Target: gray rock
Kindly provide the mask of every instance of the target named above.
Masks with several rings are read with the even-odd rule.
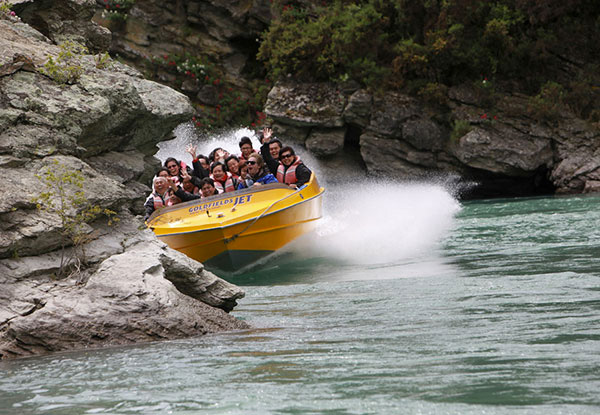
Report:
[[[508,176],[527,176],[532,174],[541,166],[548,166],[552,160],[552,150],[550,141],[542,138],[536,138],[513,131],[511,134],[507,129],[501,134],[494,130],[485,130],[477,127],[459,139],[458,144],[452,150],[457,159],[468,166],[496,173],[504,174]]]
[[[0,260],[0,283],[4,287],[0,292],[0,359],[59,351],[193,336],[227,330],[246,328],[246,324],[227,314],[244,295],[243,291],[203,269],[202,265],[169,248],[156,240],[151,231],[140,232],[126,213],[122,213],[122,221],[113,228],[98,227],[99,237],[86,246],[87,269],[66,279],[54,280],[50,274],[57,272],[61,254],[56,251],[41,255]]]
[[[23,21],[38,30],[56,43],[71,40],[86,45],[92,53],[106,51],[110,48],[111,36],[110,31],[92,21],[95,10],[95,0],[59,0],[57,1],[26,1],[14,6],[17,13]]]
[[[337,129],[315,129],[317,128],[311,130],[310,134],[306,141],[306,148],[312,153],[318,157],[324,158],[325,157],[330,157],[338,153],[343,149],[344,145],[345,129],[341,128]]]
[[[372,108],[373,106],[373,99],[371,95],[368,91],[362,89],[355,92],[350,96],[347,104],[343,112],[343,118],[346,123],[355,124],[363,128],[368,126],[370,122]]]
[[[48,54],[56,56],[59,49],[41,34],[24,24],[0,20],[0,172],[5,178],[5,190],[12,194],[0,202],[0,321],[0,358],[16,357],[48,352],[188,336],[248,327],[227,314],[243,295],[242,291],[203,269],[202,265],[168,248],[154,237],[133,214],[143,211],[141,206],[160,162],[152,156],[157,152],[156,144],[172,134],[174,127],[191,117],[193,110],[187,98],[165,86],[143,79],[138,71],[116,62],[103,69],[96,68],[93,56],[79,56],[76,63],[84,70],[81,78],[67,85],[60,85],[40,72]],[[89,204],[117,211],[119,221],[109,227],[106,217],[82,224],[83,243],[75,243],[65,236],[65,225],[58,215],[37,210],[34,199],[45,189],[37,176],[55,161],[84,177],[83,192]],[[54,39],[68,33],[56,25],[50,33]],[[68,270],[69,278],[56,280],[60,269]],[[87,1],[77,0],[76,7],[87,7]],[[38,12],[50,2],[38,1]],[[71,3],[63,0],[57,3],[58,9]],[[66,259],[70,260],[68,269],[60,264]],[[76,190],[67,184],[67,195]],[[83,12],[74,16],[89,16]]]
[[[446,147],[447,141],[448,143],[447,134],[443,133],[439,125],[430,119],[419,118],[419,119],[405,121],[402,126],[402,138],[417,149],[420,150],[435,152],[439,151]]]
[[[275,122],[272,127],[274,135],[282,141],[286,145],[297,143],[303,146],[310,132],[311,128],[309,127],[300,127],[287,124],[282,124]]]
[[[172,265],[170,256],[158,247],[144,245],[125,253],[113,256],[103,262],[83,285],[71,280],[57,282],[39,281],[26,292],[19,283],[19,300],[0,310],[0,359],[92,347],[109,346],[201,335],[220,331],[248,328],[246,324],[229,315],[224,311],[182,293],[165,275]],[[195,296],[206,298],[227,308],[235,304],[235,300],[243,296],[243,292],[222,281],[215,282],[216,276],[196,268],[196,274],[190,269],[181,279],[202,295]],[[10,280],[2,282],[10,289],[3,291],[2,297],[8,292],[13,297],[16,293]],[[5,304],[8,298],[0,298],[0,303]],[[169,271],[175,276],[180,269]]]
[[[335,86],[328,84],[313,84],[277,83],[269,93],[267,103],[265,107],[265,113],[279,123],[302,127],[303,126],[340,127],[344,125],[342,115],[345,104],[345,97]]]

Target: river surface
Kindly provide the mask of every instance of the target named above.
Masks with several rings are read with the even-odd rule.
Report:
[[[245,288],[246,296],[232,314],[254,326],[253,330],[129,347],[70,353],[0,363],[0,414],[465,414],[596,414],[600,413],[600,197],[558,197],[467,202],[459,203],[441,185],[370,185],[328,193],[325,216],[318,233],[288,249],[259,268],[230,278]]]

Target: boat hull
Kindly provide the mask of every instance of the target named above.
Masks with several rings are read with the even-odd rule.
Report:
[[[154,231],[159,239],[171,247],[204,264],[208,267],[228,271],[235,271],[247,266],[276,251],[302,235],[315,229],[318,220],[322,215],[322,194],[324,189],[319,187],[314,177],[306,186],[299,190],[295,190],[280,184],[261,186],[261,189],[252,189],[243,193],[237,192],[223,194],[212,200],[207,206],[206,198],[191,204],[189,202],[175,211],[171,210],[150,219],[148,224]],[[222,205],[205,213],[202,207],[218,204],[220,199]],[[196,217],[186,218],[186,212],[195,212]],[[246,203],[240,204],[240,199]]]

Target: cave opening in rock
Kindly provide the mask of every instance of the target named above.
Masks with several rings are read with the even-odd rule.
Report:
[[[461,199],[468,199],[500,198],[509,197],[523,197],[553,195],[556,189],[549,179],[550,172],[546,167],[542,166],[531,175],[519,177],[513,177],[509,176],[476,169],[471,170],[469,173],[463,176],[467,181],[471,181],[477,183],[461,193]]]
[[[360,137],[362,134],[362,129],[360,126],[353,124],[348,124],[346,130],[344,137],[344,143],[343,150],[345,155],[350,157],[354,160],[364,169],[366,169],[366,165],[364,161],[360,152]]]

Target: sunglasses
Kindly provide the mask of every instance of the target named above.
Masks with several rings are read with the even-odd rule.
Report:
[[[175,168],[178,166],[176,165],[171,165],[167,166],[168,169]]]
[[[247,163],[245,164],[251,165],[255,165],[258,163],[255,161],[247,161]]]
[[[281,157],[282,159],[287,158],[293,157],[292,156],[292,154],[288,154],[290,153],[283,155],[281,155]]]

